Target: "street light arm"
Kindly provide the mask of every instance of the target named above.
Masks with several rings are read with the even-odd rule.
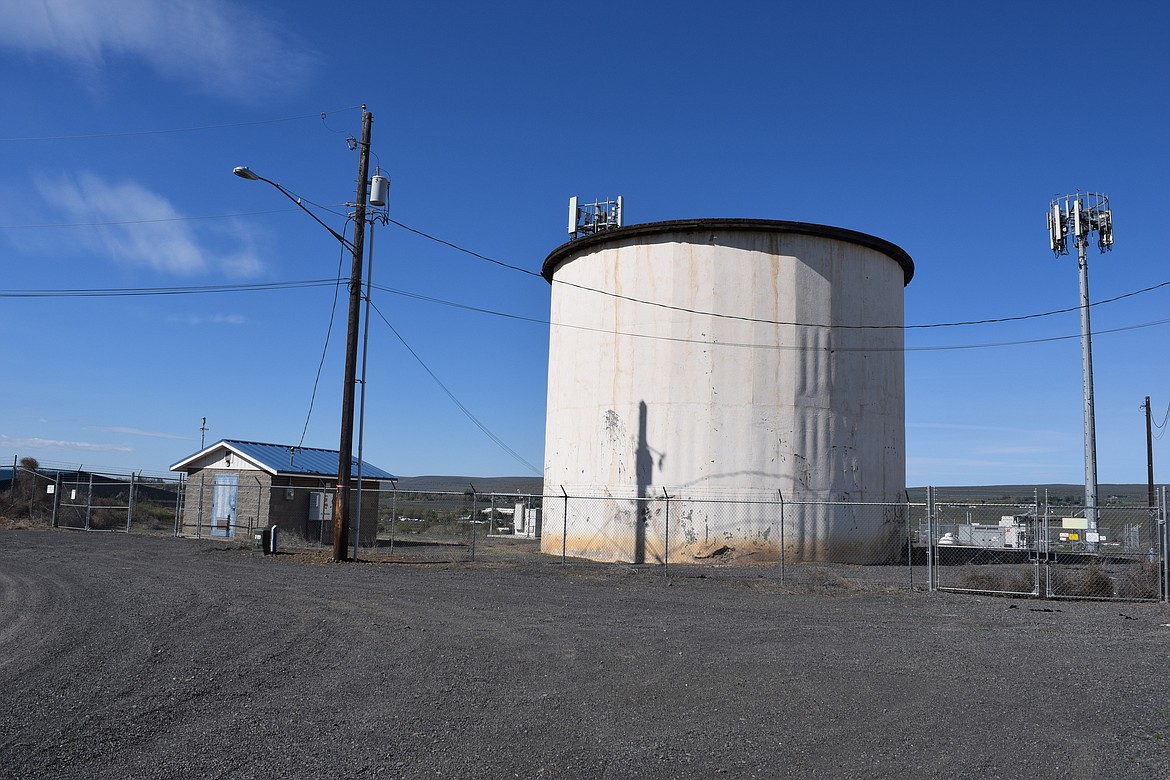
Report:
[[[257,174],[245,166],[238,166],[232,170],[235,175],[248,180],[258,180],[268,183],[279,191],[328,231],[346,248],[352,252],[355,251],[353,244],[323,221],[302,203],[300,199],[287,190],[280,184]]]

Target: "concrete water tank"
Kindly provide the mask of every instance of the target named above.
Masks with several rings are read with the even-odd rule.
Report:
[[[914,268],[908,253],[883,239],[842,228],[773,220],[703,219],[634,225],[586,236],[558,247],[545,260],[542,273],[552,285],[542,550],[602,560],[627,561],[664,560],[668,544],[671,563],[705,555],[715,546],[765,557],[780,555],[782,525],[787,559],[881,562],[896,554],[899,535],[904,539],[905,453],[903,297]],[[641,500],[667,496],[676,501],[660,518],[663,503]],[[788,517],[781,525],[776,516],[778,502],[788,505]]]

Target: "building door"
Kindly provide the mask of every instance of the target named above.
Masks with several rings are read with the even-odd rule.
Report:
[[[212,536],[233,537],[236,523],[236,509],[238,489],[238,475],[216,475],[214,482],[211,533]]]

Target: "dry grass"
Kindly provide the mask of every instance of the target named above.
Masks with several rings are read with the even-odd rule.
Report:
[[[1024,594],[1035,594],[1035,567],[980,565],[966,564],[960,567],[956,580],[958,587],[965,589]]]
[[[1134,599],[1157,599],[1160,595],[1161,570],[1156,563],[1143,561],[1136,564],[1124,567],[1115,579],[1115,592],[1118,597]]]
[[[1115,594],[1113,580],[1100,565],[1090,565],[1085,567],[1073,568],[1050,567],[1049,594],[1055,596],[1098,598],[1112,598]]]

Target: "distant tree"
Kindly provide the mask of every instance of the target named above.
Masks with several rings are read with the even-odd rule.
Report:
[[[25,457],[20,459],[13,481],[13,492],[16,506],[27,506],[29,520],[35,519],[38,509],[45,507],[49,502],[49,498],[45,491],[43,481],[38,472],[40,465],[37,459],[32,457]]]
[[[32,501],[36,493],[37,472],[39,468],[39,463],[37,459],[32,457],[22,457],[13,477],[13,487],[17,498],[22,501]]]

